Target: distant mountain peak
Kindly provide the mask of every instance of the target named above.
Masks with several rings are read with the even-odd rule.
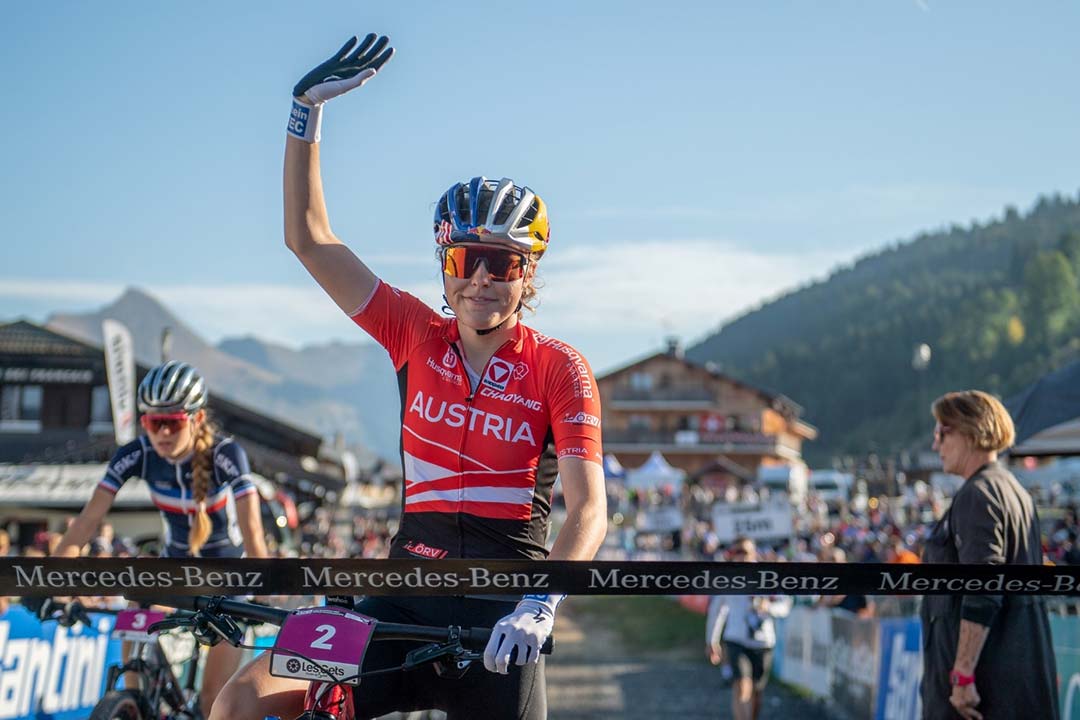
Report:
[[[164,328],[170,328],[172,341],[169,357],[194,363],[205,376],[213,394],[227,397],[265,413],[317,431],[329,437],[342,432],[351,444],[364,443],[384,457],[396,456],[398,439],[395,423],[400,403],[392,365],[381,347],[373,344],[348,344],[336,342],[293,350],[279,344],[264,341],[249,333],[224,340],[215,348],[177,318],[166,305],[147,290],[132,286],[100,310],[86,313],[55,313],[46,322],[50,329],[101,346],[103,319],[114,319],[124,324],[132,334],[136,359],[147,366],[161,362],[161,339]]]

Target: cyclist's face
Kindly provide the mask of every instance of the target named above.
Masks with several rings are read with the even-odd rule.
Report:
[[[526,283],[531,281],[535,264],[529,263],[523,278],[507,282],[500,282],[493,279],[484,263],[479,263],[471,277],[462,279],[443,274],[445,294],[449,305],[462,325],[477,330],[495,327],[512,316],[517,308]],[[508,322],[505,327],[513,327],[514,322]]]
[[[151,444],[158,455],[169,460],[176,460],[185,456],[193,449],[195,433],[199,425],[205,419],[205,411],[201,410],[193,415],[187,416],[186,421],[176,422],[155,422],[154,416],[148,416],[149,421],[143,424]]]

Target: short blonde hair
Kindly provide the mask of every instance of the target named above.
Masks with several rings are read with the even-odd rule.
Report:
[[[949,392],[935,400],[932,406],[932,414],[939,423],[971,439],[977,449],[987,451],[1000,452],[1013,445],[1015,438],[1015,428],[1011,417],[999,399],[985,392],[976,390]]]

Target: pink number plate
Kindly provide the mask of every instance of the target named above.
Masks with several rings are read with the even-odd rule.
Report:
[[[282,626],[271,653],[271,674],[276,676],[325,681],[334,680],[354,685],[359,684],[358,674],[376,623],[375,619],[339,608],[319,607],[297,610],[288,616]]]
[[[152,636],[147,630],[153,623],[164,620],[166,616],[164,612],[141,609],[128,609],[119,612],[112,633],[114,637],[130,640],[150,640]]]

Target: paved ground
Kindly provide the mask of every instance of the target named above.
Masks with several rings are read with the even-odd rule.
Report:
[[[621,650],[618,636],[602,628],[592,633],[588,642],[574,616],[571,602],[560,608],[555,630],[556,652],[547,661],[549,720],[587,720],[612,718],[631,720],[719,720],[731,717],[731,692],[721,681],[719,669],[687,650],[655,654],[649,657],[629,657]],[[819,704],[803,699],[773,681],[767,688],[759,720],[796,718],[800,720],[828,720],[830,716]],[[385,715],[382,720],[441,720],[445,714]]]
[[[618,638],[606,632],[602,637],[590,637],[588,644],[573,616],[572,603],[566,603],[558,616],[555,634],[558,645],[547,666],[549,720],[583,720],[595,718],[624,718],[632,720],[676,719],[687,720],[730,718],[731,694],[721,681],[718,669],[684,651],[643,658],[627,658],[620,652]],[[829,717],[821,705],[802,699],[773,681],[767,688],[760,719],[793,718],[800,720],[824,720]]]

